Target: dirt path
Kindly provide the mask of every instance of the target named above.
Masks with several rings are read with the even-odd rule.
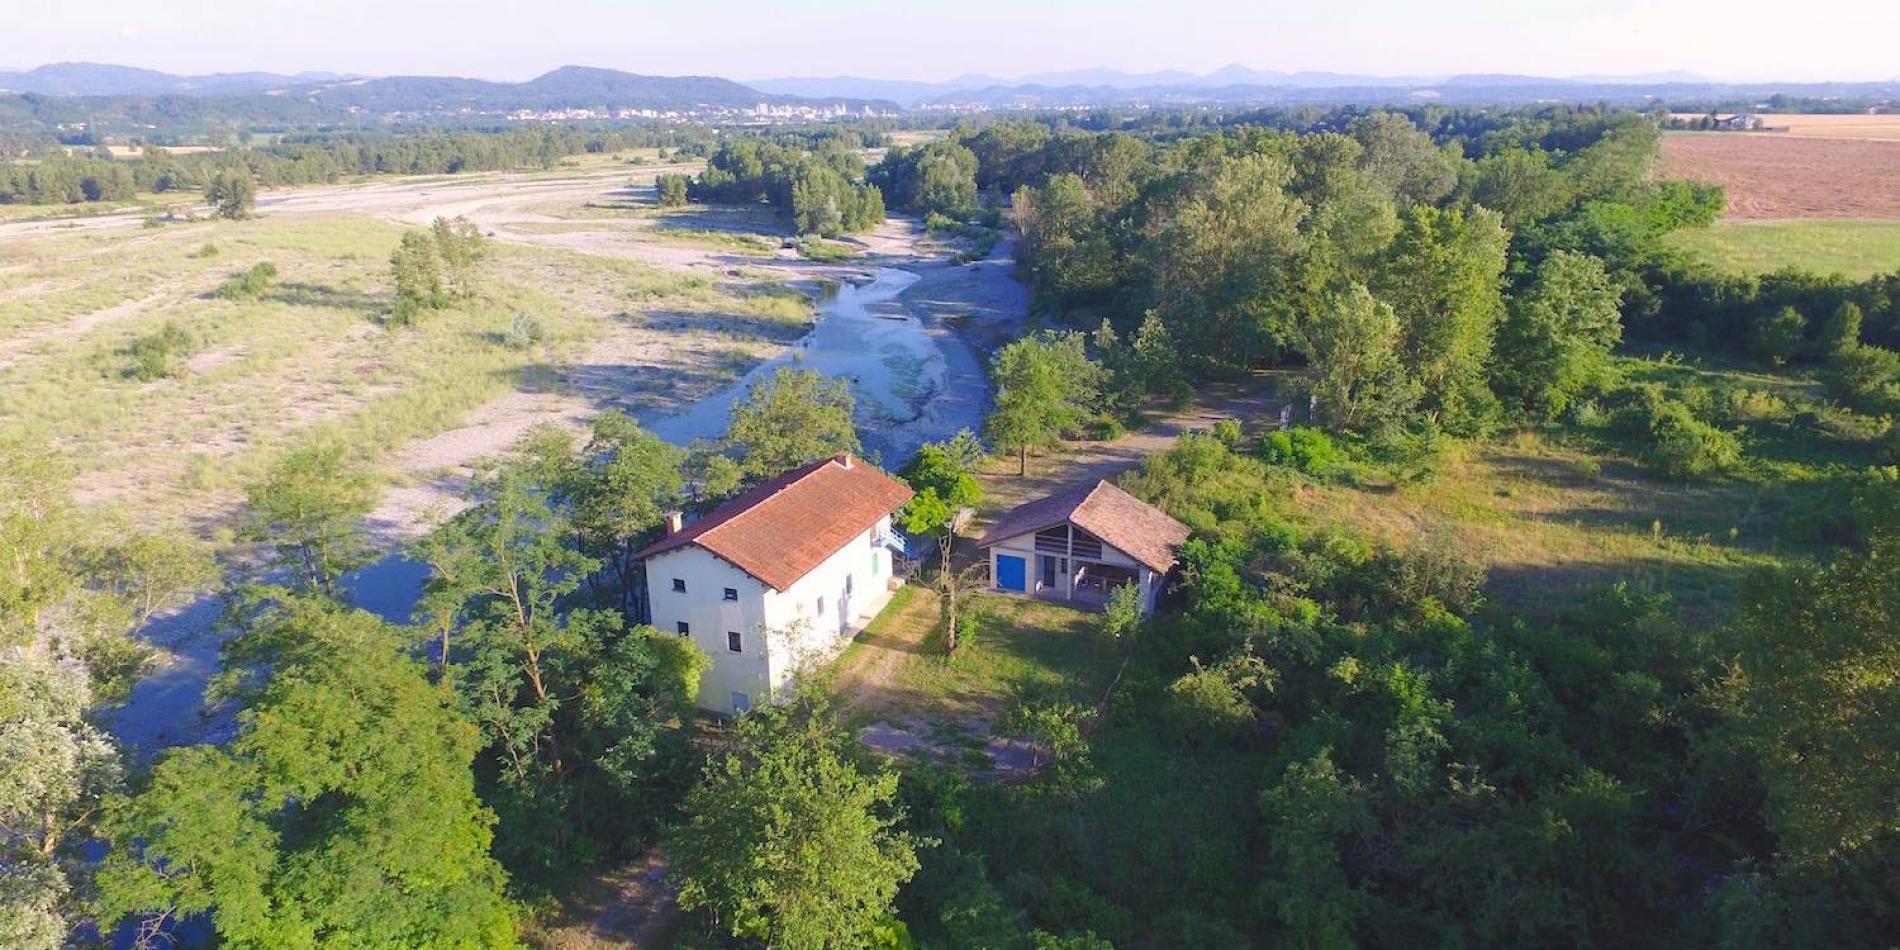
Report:
[[[977,518],[980,525],[1021,502],[1104,479],[1111,479],[1139,465],[1148,456],[1167,451],[1187,431],[1206,431],[1222,419],[1237,419],[1250,429],[1262,427],[1277,419],[1280,405],[1264,387],[1223,384],[1204,387],[1197,395],[1196,403],[1188,409],[1158,414],[1146,425],[1109,441],[1068,443],[1054,454],[1030,457],[1028,476],[1021,476],[1014,457],[993,459],[980,475],[985,491],[984,513]]]
[[[105,324],[138,315],[170,296],[170,292],[160,292],[90,312],[63,323],[38,329],[0,341],[0,370],[11,366],[22,354],[40,344],[73,339]]]

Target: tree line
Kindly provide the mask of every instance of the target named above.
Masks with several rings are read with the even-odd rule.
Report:
[[[267,187],[335,182],[347,176],[438,174],[550,167],[564,157],[658,144],[675,147],[691,136],[638,129],[591,131],[562,127],[493,131],[431,131],[408,134],[352,134],[287,136],[272,144],[235,147],[227,151],[175,154],[157,146],[145,146],[137,157],[119,159],[103,148],[73,156],[58,148],[29,159],[0,163],[0,203],[49,204],[126,200],[147,192],[165,193],[203,190],[215,176],[240,167],[258,184]]]

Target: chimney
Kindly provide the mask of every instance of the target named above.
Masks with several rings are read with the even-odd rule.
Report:
[[[853,468],[853,457],[851,453],[847,452],[837,456],[842,467],[847,470]]]
[[[671,536],[681,531],[683,527],[683,512],[676,510],[665,512],[665,536]]]

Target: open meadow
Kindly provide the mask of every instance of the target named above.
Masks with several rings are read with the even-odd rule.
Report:
[[[0,427],[46,437],[78,465],[81,499],[120,508],[138,520],[183,521],[213,529],[229,523],[241,489],[288,444],[318,433],[342,438],[397,483],[420,480],[502,449],[537,421],[571,425],[606,406],[647,417],[675,410],[730,381],[804,333],[812,311],[808,293],[787,286],[793,275],[769,268],[778,244],[680,214],[657,215],[627,188],[630,168],[596,162],[589,168],[453,181],[410,179],[264,193],[257,217],[242,221],[182,220],[145,224],[139,211],[85,219],[23,218],[0,224]],[[407,327],[391,327],[389,257],[405,229],[440,216],[466,215],[492,235],[473,293]],[[276,279],[255,295],[219,290],[261,262],[275,267]],[[404,534],[420,510],[391,510],[383,527]],[[165,366],[141,368],[140,358],[163,340]]]

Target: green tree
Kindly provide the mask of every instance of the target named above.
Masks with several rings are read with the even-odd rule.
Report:
[[[391,263],[394,291],[394,302],[390,323],[398,327],[412,323],[422,312],[444,306],[448,301],[442,278],[442,264],[435,240],[429,232],[409,231],[403,234],[398,247],[392,254]]]
[[[1418,129],[1409,118],[1400,114],[1385,112],[1362,116],[1351,124],[1349,132],[1362,148],[1358,161],[1358,168],[1402,205],[1432,204],[1449,194],[1458,181],[1458,156],[1437,147],[1429,134]]]
[[[855,403],[846,380],[828,378],[813,370],[782,368],[751,386],[745,398],[734,404],[726,440],[736,457],[744,480],[757,482],[811,462],[838,454],[859,452],[861,448],[853,422]]]
[[[74,663],[62,663],[42,651],[0,647],[0,943],[25,950],[54,950],[65,945],[71,888],[68,872],[85,873],[75,845],[85,839],[104,797],[118,790],[124,776],[121,758],[111,739],[87,720],[93,704],[86,670]]]
[[[1900,823],[1900,720],[1892,714],[1900,697],[1900,642],[1892,634],[1900,625],[1900,535],[1883,525],[1864,553],[1844,553],[1823,567],[1795,567],[1756,574],[1745,587],[1733,634],[1742,712],[1768,791],[1768,818],[1782,852],[1799,865],[1818,866],[1852,861],[1855,854],[1883,839],[1889,854]]]
[[[1117,261],[1106,230],[1099,224],[1097,208],[1080,176],[1066,173],[1052,176],[1040,187],[1019,189],[1012,209],[1023,236],[1018,258],[1024,262],[1039,300],[1056,307],[1104,296],[1114,289]]]
[[[1600,261],[1590,256],[1559,250],[1546,257],[1538,266],[1528,287],[1512,299],[1508,314],[1498,333],[1494,378],[1499,391],[1509,396],[1520,411],[1538,419],[1555,419],[1576,397],[1603,386],[1610,374],[1610,352],[1621,338],[1620,293]]]
[[[1330,295],[1323,306],[1310,315],[1305,328],[1305,348],[1319,375],[1313,386],[1319,412],[1333,424],[1348,429],[1371,428],[1383,423],[1402,422],[1421,396],[1416,383],[1407,375],[1400,356],[1401,327],[1392,307],[1375,299],[1363,285],[1354,284],[1344,292]]]
[[[855,744],[821,700],[805,695],[788,706],[766,706],[739,720],[732,749],[710,764],[704,783],[687,798],[684,823],[675,831],[668,849],[681,886],[680,906],[731,937],[771,946],[810,948],[852,948],[870,945],[883,922],[891,918],[896,891],[917,871],[919,840],[900,829],[903,813],[895,803],[898,776],[888,771],[865,773],[850,758]]]
[[[1370,906],[1369,897],[1353,884],[1341,862],[1341,841],[1369,832],[1373,827],[1363,787],[1334,764],[1330,749],[1323,749],[1309,759],[1289,763],[1279,779],[1261,795],[1260,805],[1270,828],[1268,845],[1273,869],[1261,890],[1262,900],[1286,930],[1289,945],[1319,948],[1356,946],[1355,927]]]
[[[1859,344],[1864,316],[1862,308],[1852,301],[1842,301],[1830,314],[1822,326],[1816,344],[1817,350],[1823,358],[1836,356]]]
[[[375,480],[359,465],[346,445],[335,440],[320,440],[292,449],[279,458],[262,479],[247,490],[249,512],[240,536],[269,544],[275,555],[271,566],[288,571],[292,583],[304,590],[331,593],[340,577],[371,560],[372,549],[361,523],[376,504]]]
[[[1482,425],[1491,396],[1483,378],[1504,304],[1502,285],[1509,236],[1496,213],[1478,207],[1468,212],[1416,206],[1409,210],[1372,290],[1379,299],[1391,305],[1402,326],[1402,353],[1410,373],[1422,387],[1423,405],[1429,417],[1459,432]]]
[[[648,432],[623,413],[611,409],[594,418],[590,437],[575,460],[564,466],[554,489],[564,504],[581,552],[605,564],[614,582],[615,592],[624,613],[636,614],[634,599],[643,586],[638,579],[639,565],[631,556],[656,533],[667,513],[680,507],[684,500],[686,452]]]
[[[981,503],[982,489],[972,470],[986,454],[974,434],[965,429],[947,443],[926,443],[898,474],[916,493],[900,514],[907,533],[935,536],[939,554],[938,577],[947,653],[956,652],[960,634],[959,599],[962,586],[954,576],[953,561],[958,513]]]
[[[474,296],[476,273],[476,266],[485,255],[487,240],[476,225],[464,217],[459,216],[451,220],[438,217],[432,223],[430,235],[435,247],[436,257],[441,263],[447,291],[456,297],[465,299]]]
[[[1307,243],[1300,226],[1310,209],[1286,190],[1294,171],[1284,154],[1262,153],[1216,158],[1205,173],[1189,176],[1178,190],[1158,197],[1140,229],[1138,258],[1141,275],[1151,287],[1154,304],[1182,350],[1183,362],[1199,371],[1249,366],[1259,358],[1274,356],[1295,334],[1295,265]]]
[[[1101,378],[1101,368],[1088,358],[1082,334],[1046,332],[1017,340],[1000,349],[993,360],[992,375],[997,387],[996,406],[985,426],[991,444],[1019,455],[1019,474],[1027,475],[1028,452],[1057,445],[1064,434],[1078,427],[1092,413]]]
[[[1770,312],[1763,313],[1750,323],[1747,343],[1751,352],[1772,366],[1781,366],[1795,357],[1802,347],[1808,322],[1805,316],[1793,306],[1782,306]]]
[[[658,175],[655,180],[656,202],[661,207],[682,207],[686,205],[690,175],[671,173]]]
[[[503,873],[488,854],[493,816],[476,798],[470,763],[479,745],[477,730],[458,711],[453,697],[429,684],[419,663],[406,657],[400,633],[372,616],[319,597],[266,595],[252,602],[243,632],[226,645],[226,683],[245,708],[239,733],[228,747],[191,746],[162,757],[138,793],[111,806],[105,828],[112,847],[99,872],[101,920],[209,915],[221,939],[237,946],[513,946],[515,931]]]
[[[233,220],[247,218],[254,208],[256,196],[256,182],[249,167],[244,164],[226,166],[215,173],[208,183],[204,197],[217,217]]]

